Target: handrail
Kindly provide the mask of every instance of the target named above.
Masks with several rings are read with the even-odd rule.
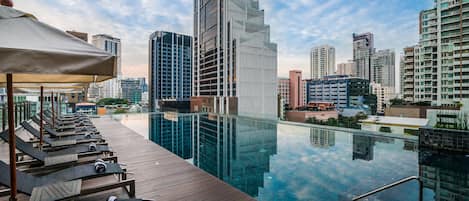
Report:
[[[364,198],[377,193],[393,187],[407,182],[413,180],[417,180],[419,183],[419,201],[422,201],[423,199],[423,186],[422,182],[419,178],[418,176],[410,176],[397,181],[378,188],[369,192],[366,193],[353,198],[352,201],[356,201]]]

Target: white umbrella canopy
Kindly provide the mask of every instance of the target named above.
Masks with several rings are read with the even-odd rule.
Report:
[[[5,75],[9,73],[13,74],[13,82],[18,83],[81,83],[99,82],[116,77],[116,58],[111,54],[97,48],[60,30],[38,21],[34,16],[12,8],[4,6],[0,6],[0,82],[6,82]]]
[[[10,200],[16,200],[17,191],[16,180],[16,149],[14,125],[13,100],[13,83],[85,83],[98,82],[110,79],[116,76],[117,63],[116,57],[97,48],[60,30],[38,21],[34,16],[12,8],[0,5],[0,83],[6,83],[7,88],[8,120],[10,168]]]

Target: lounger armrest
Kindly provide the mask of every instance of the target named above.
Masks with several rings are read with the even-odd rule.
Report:
[[[76,145],[77,143],[77,141],[75,140],[56,140],[58,141],[54,141],[50,143],[51,147],[59,147],[63,146]]]
[[[65,154],[67,155],[49,156],[44,159],[44,165],[47,166],[52,166],[60,164],[69,163],[78,161],[78,155],[76,154]]]
[[[62,200],[64,199],[76,197],[80,195],[82,186],[82,181],[80,180],[72,180],[74,181],[60,182],[49,185],[37,187],[34,188],[29,201],[57,200]]]

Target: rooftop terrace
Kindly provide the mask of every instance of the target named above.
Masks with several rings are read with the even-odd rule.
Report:
[[[211,175],[188,163],[176,155],[168,151],[156,144],[152,142],[116,121],[108,117],[93,119],[94,124],[104,137],[118,157],[119,163],[126,164],[127,171],[131,173],[128,177],[136,180],[136,197],[138,198],[162,201],[190,200],[223,201],[254,200],[253,198]],[[126,193],[122,190],[114,190],[80,198],[79,200],[105,200],[112,195],[127,197]],[[0,159],[8,163],[8,144],[0,141]],[[92,186],[98,183],[102,183],[108,180],[115,180],[114,175],[103,178],[88,180],[84,182],[84,186]],[[20,194],[18,201],[29,200],[28,196]],[[19,129],[18,134],[25,138],[25,131]],[[9,197],[0,197],[0,201],[7,201]]]

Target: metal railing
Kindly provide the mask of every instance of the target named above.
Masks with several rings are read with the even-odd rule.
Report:
[[[413,180],[417,180],[419,184],[419,201],[423,201],[423,183],[419,178],[418,176],[410,176],[397,181],[390,184],[388,184],[366,193],[353,198],[352,201],[356,201],[364,198],[377,193],[391,188],[396,186]]]
[[[27,101],[25,101],[23,102],[14,103],[15,128],[16,127],[18,127],[22,121],[29,120],[36,111],[34,103]],[[8,110],[6,102],[2,104],[0,104],[0,123],[2,131],[3,131],[8,128],[8,119],[7,114]]]

